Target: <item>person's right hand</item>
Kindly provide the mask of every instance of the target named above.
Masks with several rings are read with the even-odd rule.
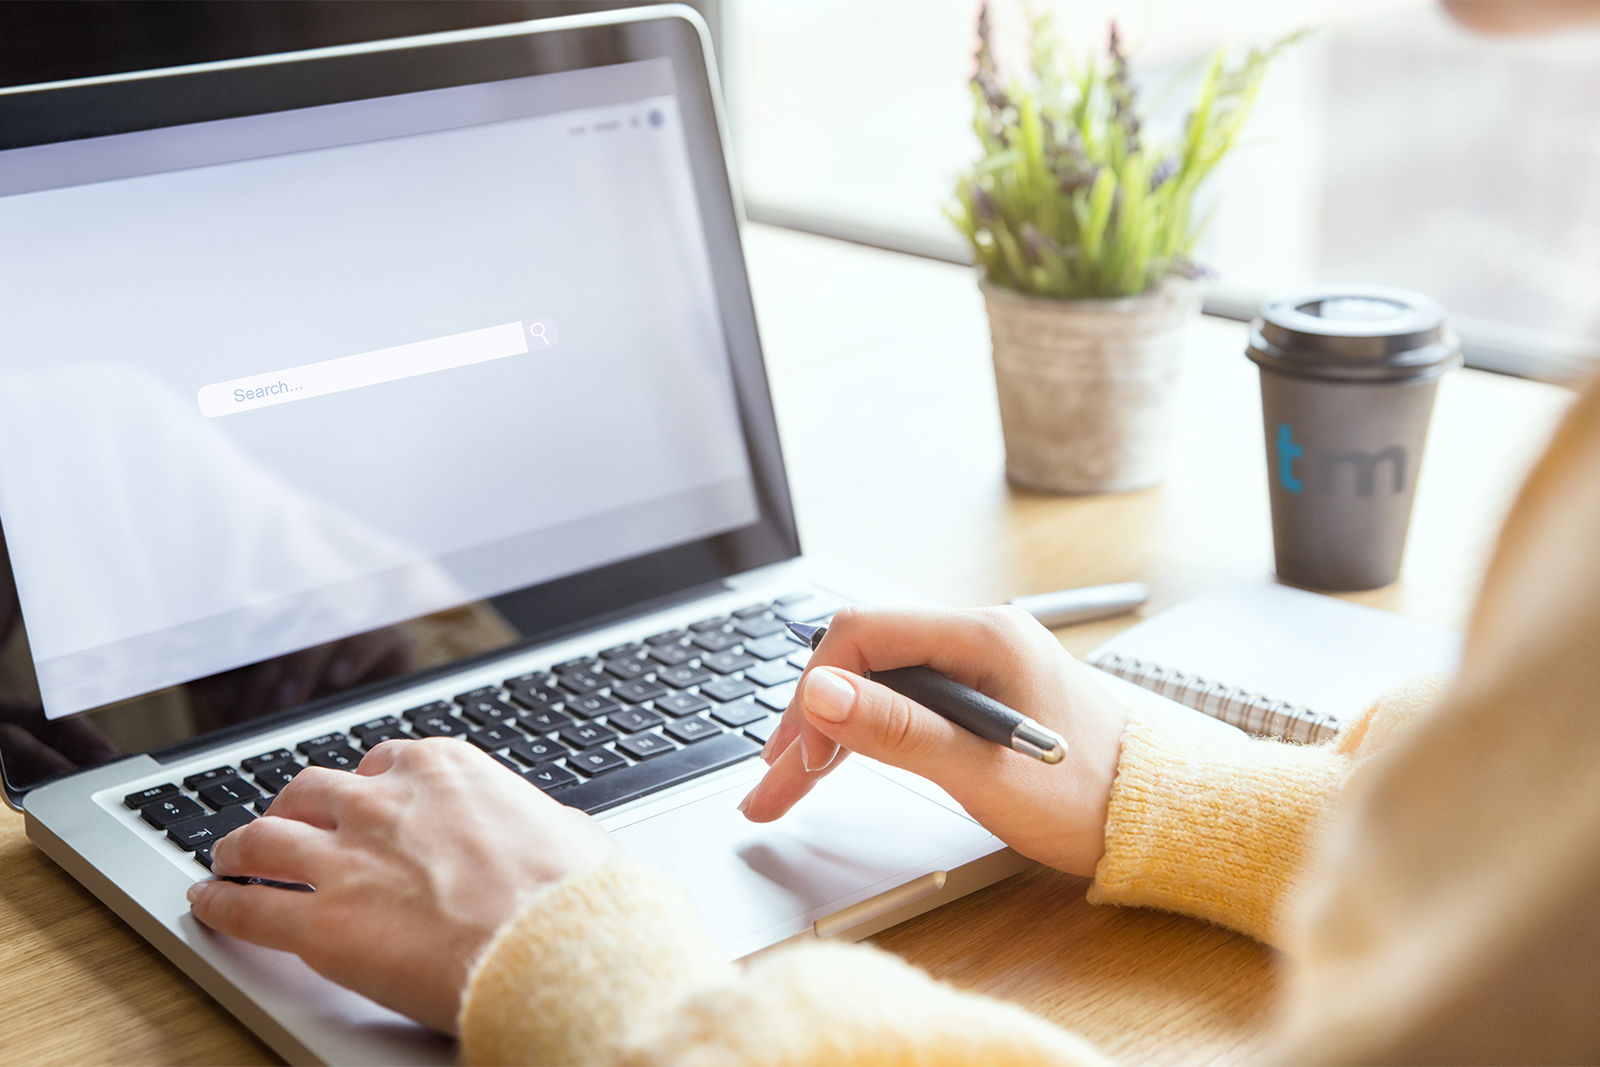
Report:
[[[1022,854],[1072,874],[1091,875],[1104,850],[1104,827],[1127,711],[1034,619],[1018,609],[1002,607],[974,611],[845,609],[833,619],[763,756],[772,767],[741,807],[747,817],[759,823],[779,818],[852,750],[924,776],[946,790],[980,823]],[[861,676],[866,671],[920,665],[931,667],[1060,732],[1070,745],[1063,763],[1049,765],[975,736],[905,697]]]

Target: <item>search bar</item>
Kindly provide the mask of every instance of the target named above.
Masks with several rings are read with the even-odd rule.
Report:
[[[554,322],[547,318],[516,322],[275,371],[203,386],[196,395],[201,413],[212,418],[480,363],[552,347],[560,337]]]

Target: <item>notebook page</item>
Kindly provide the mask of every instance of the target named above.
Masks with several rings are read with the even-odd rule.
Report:
[[[1349,720],[1387,690],[1417,675],[1458,669],[1463,635],[1444,627],[1272,583],[1238,583],[1202,594],[1127,630],[1094,650],[1087,662],[1106,651],[1249,691]]]

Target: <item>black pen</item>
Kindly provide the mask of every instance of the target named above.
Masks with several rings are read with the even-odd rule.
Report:
[[[1056,732],[1002,704],[926,666],[912,666],[898,669],[866,672],[866,677],[902,694],[979,737],[1010,748],[1049,764],[1061,763],[1067,751],[1067,742]],[[815,650],[827,632],[827,627],[789,622],[788,630]]]

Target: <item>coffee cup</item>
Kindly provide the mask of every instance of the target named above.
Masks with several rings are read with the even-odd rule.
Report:
[[[1366,590],[1387,585],[1398,577],[1429,423],[1440,376],[1461,362],[1459,341],[1447,328],[1441,306],[1424,296],[1394,287],[1325,284],[1266,300],[1251,327],[1247,354],[1260,369],[1276,568],[1282,581],[1328,591]]]

